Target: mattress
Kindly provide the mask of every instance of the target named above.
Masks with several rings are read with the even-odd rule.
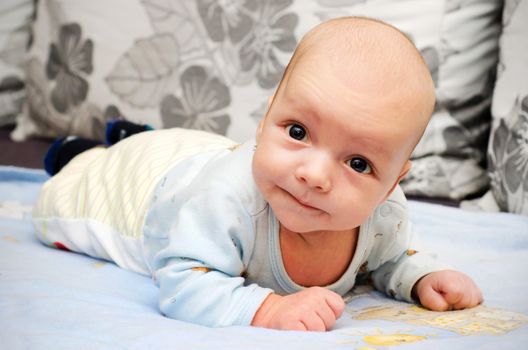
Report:
[[[209,328],[167,318],[160,314],[157,305],[158,290],[152,279],[119,268],[113,263],[47,247],[36,239],[30,220],[32,206],[47,175],[42,171],[16,167],[0,166],[0,349],[298,349],[515,349],[526,348],[528,341],[528,217],[505,213],[482,213],[410,200],[410,216],[425,245],[441,259],[473,277],[483,291],[485,303],[474,309],[446,312],[432,312],[415,305],[396,301],[366,285],[358,286],[346,296],[347,308],[333,329],[327,332],[304,332],[280,331],[250,327]]]

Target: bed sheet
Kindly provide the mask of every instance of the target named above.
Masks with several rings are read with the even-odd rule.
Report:
[[[46,247],[37,241],[30,223],[31,207],[46,176],[42,171],[13,167],[0,166],[0,349],[298,349],[481,349],[526,349],[528,337],[528,218],[506,213],[480,213],[420,202],[410,201],[411,218],[429,249],[437,252],[438,257],[472,276],[481,287],[485,298],[484,304],[474,309],[442,313],[427,311],[417,306],[392,300],[366,286],[358,286],[347,298],[347,308],[332,331],[323,333],[278,331],[248,327],[208,328],[162,317],[157,308],[157,287],[150,279],[121,269],[111,263]]]

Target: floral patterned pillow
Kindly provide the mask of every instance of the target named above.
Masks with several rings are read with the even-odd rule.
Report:
[[[2,0],[0,3],[0,108],[0,126],[14,123],[16,115],[20,113],[23,100],[25,96],[24,87],[24,77],[22,65],[29,41],[30,26],[34,9],[33,0]]]
[[[488,179],[485,166],[487,145],[490,127],[490,108],[496,65],[498,58],[498,40],[500,33],[500,17],[503,1],[455,0],[444,1],[444,15],[438,41],[432,45],[422,49],[422,53],[432,73],[436,88],[437,104],[433,117],[420,143],[413,154],[413,167],[401,186],[408,195],[431,197],[444,197],[458,201],[469,196],[484,192],[488,187]]]
[[[498,71],[498,76],[494,93],[492,110],[493,116],[493,124],[488,153],[488,169],[491,182],[491,192],[500,210],[521,214],[528,215],[528,38],[528,0],[506,0],[503,18],[503,29],[500,41],[500,61]]]
[[[34,29],[35,41],[26,64],[28,101],[26,111],[19,119],[13,137],[19,139],[35,134],[52,136],[70,134],[102,138],[105,120],[121,116],[136,122],[148,123],[155,127],[182,127],[202,129],[226,135],[238,141],[252,137],[272,93],[300,37],[312,27],[327,19],[350,15],[371,16],[391,23],[409,35],[423,54],[434,76],[437,89],[438,106],[430,126],[414,155],[416,165],[402,186],[408,194],[458,199],[481,190],[488,184],[483,164],[489,127],[489,108],[493,70],[496,66],[501,0],[421,0],[244,0],[227,2],[218,0],[40,0]]]
[[[180,1],[176,0],[41,0],[38,7],[38,16],[34,26],[35,41],[26,64],[26,71],[29,78],[27,89],[28,96],[27,113],[20,117],[12,138],[22,139],[35,134],[46,136],[73,134],[102,139],[105,120],[121,116],[140,123],[148,123],[155,127],[181,127],[202,129],[229,136],[240,141],[252,136],[259,119],[265,109],[267,99],[280,79],[285,66],[297,43],[299,15],[293,12],[293,0],[251,0],[229,3],[207,0]],[[317,24],[316,17],[307,27]]]

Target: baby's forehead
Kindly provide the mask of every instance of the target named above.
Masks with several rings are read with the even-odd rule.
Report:
[[[419,126],[427,125],[435,100],[435,91],[429,71],[419,52],[411,41],[399,30],[389,25],[371,19],[347,17],[323,23],[306,34],[299,44],[287,69],[279,89],[289,94],[296,94],[296,90],[290,91],[290,78],[295,81],[292,86],[299,87],[299,82],[307,82],[313,86],[321,85],[340,95],[361,96],[355,100],[390,101],[386,110],[401,109],[401,114],[407,119],[419,119]]]
[[[279,99],[284,100],[287,104],[278,104],[278,108],[284,108],[285,114],[297,116],[303,122],[308,121],[307,126],[316,127],[319,131],[326,130],[343,135],[351,139],[361,137],[367,140],[378,131],[385,130],[386,136],[372,141],[384,146],[386,139],[391,148],[400,148],[411,149],[414,145],[415,140],[419,139],[428,120],[428,103],[425,99],[382,80],[370,79],[368,71],[359,69],[355,76],[346,76],[338,74],[314,61],[304,60],[294,69],[290,78],[279,94]],[[357,130],[362,130],[363,134],[358,134]]]

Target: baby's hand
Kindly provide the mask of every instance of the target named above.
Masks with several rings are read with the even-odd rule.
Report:
[[[345,306],[343,299],[337,294],[329,290],[319,287],[311,287],[302,291],[286,296],[281,296],[274,294],[268,296],[257,312],[252,322],[252,326],[286,330],[321,331],[330,330],[343,311]]]
[[[434,272],[424,276],[416,283],[413,289],[420,301],[422,305],[432,310],[437,311],[455,310],[474,307],[483,302],[482,293],[470,277],[460,272],[449,270],[442,271]]]

